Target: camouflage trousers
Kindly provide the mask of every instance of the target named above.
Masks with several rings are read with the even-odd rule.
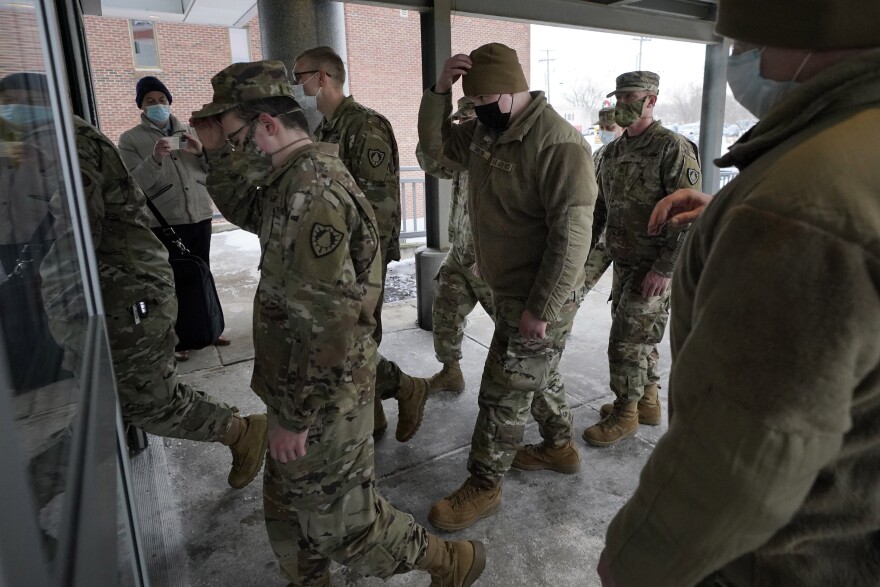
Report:
[[[149,306],[149,315],[136,325],[129,310],[107,312],[107,327],[114,367],[118,396],[124,421],[155,435],[199,441],[219,441],[230,427],[233,415],[230,406],[178,380],[174,350],[177,340],[173,325],[177,312],[176,298],[166,302]]]
[[[351,568],[364,575],[385,578],[410,571],[424,555],[427,545],[427,533],[410,515],[394,508],[378,493],[375,482],[372,402],[368,401],[344,414],[321,414],[318,425],[309,429],[307,452],[303,458],[284,464],[267,455],[263,488],[265,522],[270,543],[278,559],[282,576],[296,586],[316,585],[328,571],[331,560]]]
[[[602,277],[612,263],[610,255],[606,250],[606,246],[604,242],[599,242],[589,255],[585,267],[585,282],[579,296],[579,304],[595,286]]]
[[[612,324],[610,332],[608,350],[611,388],[619,400],[628,402],[637,401],[642,397],[645,386],[660,381],[657,371],[659,356],[656,345],[662,341],[669,316],[670,298],[669,288],[663,295],[646,298],[641,295],[641,287],[646,271],[632,267],[622,266],[615,262],[613,271],[612,300]]]
[[[499,484],[511,465],[517,448],[521,444],[529,410],[537,422],[541,436],[545,442],[554,446],[563,446],[572,440],[572,415],[568,406],[564,386],[557,368],[578,308],[577,297],[574,292],[561,310],[556,320],[548,324],[545,338],[541,340],[526,339],[519,334],[520,317],[525,309],[526,298],[495,296],[495,328],[485,365],[478,398],[479,412],[473,435],[468,464],[470,474],[492,484]]]
[[[444,364],[459,361],[462,357],[461,347],[464,333],[464,324],[467,316],[479,302],[489,315],[493,315],[492,294],[485,282],[474,274],[469,267],[463,267],[454,254],[448,254],[444,260],[438,272],[436,289],[432,307],[433,339],[435,354],[438,361]]]

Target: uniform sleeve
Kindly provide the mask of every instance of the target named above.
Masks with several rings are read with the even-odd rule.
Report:
[[[620,587],[693,585],[705,576],[764,544],[795,515],[825,465],[839,456],[844,436],[850,428],[854,395],[875,368],[880,354],[880,307],[877,302],[880,265],[855,243],[847,242],[807,224],[751,208],[732,208],[705,258],[695,294],[693,326],[676,355],[670,385],[675,394],[675,417],[642,471],[637,491],[609,525],[606,548],[613,576]]]
[[[427,153],[437,160],[447,159],[453,164],[459,165],[466,169],[469,156],[469,149],[474,130],[476,126],[476,121],[470,121],[466,123],[454,125],[449,118],[452,112],[451,93],[437,94],[430,88],[424,92],[420,106],[418,118],[418,130],[419,140],[423,145]]]
[[[424,150],[421,143],[418,143],[416,149],[416,158],[422,170],[431,175],[439,179],[452,179],[454,171],[450,167],[455,164],[449,161],[450,165],[445,165],[433,157],[427,154]]]
[[[539,155],[538,168],[540,197],[546,211],[548,234],[545,252],[526,306],[536,317],[548,321],[553,320],[582,277],[591,242],[592,221],[597,192],[594,168],[588,148],[574,143],[562,143],[545,148]]]
[[[400,196],[400,181],[398,164],[395,160],[396,154],[396,143],[390,127],[379,117],[371,116],[358,128],[351,129],[354,143],[348,154],[350,161],[345,162],[356,183],[373,207],[380,236],[386,249],[382,254],[387,256],[392,248],[396,254],[398,247]]]
[[[608,215],[607,205],[601,178],[601,165],[605,148],[605,146],[593,156],[595,170],[597,187],[597,197],[593,218],[590,250],[594,249],[606,228]]]
[[[285,244],[284,269],[286,273],[286,296],[290,328],[301,340],[300,349],[291,358],[289,373],[297,375],[289,384],[288,393],[282,393],[277,408],[280,424],[289,430],[300,432],[314,424],[317,410],[333,399],[345,382],[349,369],[347,363],[350,350],[355,347],[356,328],[361,311],[362,293],[356,281],[356,269],[352,260],[352,252],[359,244],[353,243],[349,220],[328,199],[318,196],[313,198],[290,244]],[[285,240],[289,239],[289,229],[285,229]]]
[[[156,186],[161,178],[162,166],[155,162],[151,153],[144,157],[139,153],[136,147],[135,142],[127,132],[121,136],[118,146],[120,155],[126,167],[141,189],[146,193],[150,193]]]
[[[206,187],[221,214],[230,222],[249,232],[258,233],[261,221],[263,204],[259,179],[268,175],[269,165],[262,157],[234,152],[228,146],[222,149],[211,151],[205,150],[208,167]]]
[[[96,249],[100,246],[102,235],[102,223],[105,213],[105,206],[102,189],[104,179],[101,169],[102,152],[99,143],[81,135],[77,135],[76,140],[82,181],[93,244]]]
[[[681,188],[688,188],[699,189],[701,177],[700,165],[692,148],[691,143],[681,140],[666,152],[661,165],[661,172],[665,196]],[[652,266],[653,271],[665,277],[671,277],[675,263],[680,253],[689,226],[673,229],[667,226],[666,231],[666,244],[658,258]]]

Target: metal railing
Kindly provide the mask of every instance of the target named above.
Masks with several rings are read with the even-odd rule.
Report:
[[[424,173],[419,166],[402,166],[400,184],[401,212],[401,219],[400,236],[401,240],[416,238],[426,237],[425,218],[425,180]]]
[[[719,189],[721,189],[735,177],[738,175],[738,171],[734,169],[721,169],[720,172],[720,176]]]

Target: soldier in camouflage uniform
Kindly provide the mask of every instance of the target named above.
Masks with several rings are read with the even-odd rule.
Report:
[[[669,314],[669,281],[687,229],[669,230],[658,236],[649,236],[647,229],[651,213],[658,201],[680,188],[693,188],[699,183],[701,174],[695,146],[682,136],[661,126],[659,121],[652,119],[659,89],[659,75],[648,71],[634,71],[617,76],[616,89],[607,96],[616,96],[615,120],[626,131],[605,148],[598,178],[600,207],[607,207],[607,222],[602,223],[604,214],[597,214],[594,232],[606,229],[607,247],[614,265],[612,292],[612,323],[608,350],[611,388],[616,397],[615,403],[602,406],[602,419],[583,433],[584,441],[593,446],[609,446],[636,434],[639,424],[658,425],[661,420],[657,367],[659,356],[656,346],[662,340]]]
[[[259,235],[261,245],[260,278],[254,304],[255,357],[252,388],[267,403],[269,415],[269,452],[264,479],[264,508],[267,532],[284,577],[296,586],[329,586],[331,559],[365,574],[384,578],[419,568],[433,574],[432,585],[469,586],[480,576],[486,559],[479,542],[445,542],[429,534],[409,515],[393,508],[377,491],[375,479],[372,411],[376,358],[374,310],[381,292],[381,256],[373,210],[338,156],[338,145],[311,142],[306,119],[294,98],[285,66],[279,60],[234,64],[213,77],[214,101],[195,114],[193,122],[205,145],[209,164],[208,186],[220,211],[232,222]],[[251,157],[240,149],[247,138],[271,157],[271,170],[256,189],[250,189],[256,180]]]
[[[496,512],[501,506],[503,477],[511,466],[527,470],[548,469],[567,474],[580,470],[580,458],[572,440],[572,418],[558,366],[578,307],[576,298],[583,284],[583,271],[589,248],[596,184],[589,146],[575,129],[550,108],[542,92],[530,92],[515,51],[499,43],[486,44],[467,55],[459,54],[447,60],[435,86],[424,91],[419,114],[419,137],[442,137],[443,155],[468,169],[469,207],[478,270],[491,289],[495,306],[495,327],[479,391],[480,410],[474,430],[468,462],[469,477],[458,489],[432,506],[428,520],[443,530],[458,530]],[[452,84],[461,76],[465,96],[473,97],[477,119],[456,125],[450,121]],[[521,446],[529,412],[538,423],[542,443]]]
[[[593,243],[585,268],[585,282],[581,295],[580,302],[593,289],[611,264],[611,258],[606,249],[606,240],[605,231],[599,233],[593,232]],[[623,128],[616,124],[614,117],[614,107],[605,107],[599,110],[598,120],[593,124],[599,126],[603,145],[593,155],[594,166],[598,177],[603,156],[607,145],[623,133]],[[594,225],[604,225],[607,214],[604,202],[598,200],[594,212]]]
[[[430,379],[431,391],[464,391],[465,383],[459,362],[462,357],[461,348],[466,317],[479,302],[489,315],[494,316],[491,292],[485,282],[476,273],[474,247],[467,200],[467,168],[444,157],[442,153],[442,140],[440,136],[420,137],[416,153],[420,165],[424,171],[441,179],[451,179],[453,184],[449,224],[449,239],[451,246],[438,272],[436,289],[432,308],[433,338],[436,359],[443,364],[442,370]],[[474,117],[473,102],[467,98],[461,98],[458,103],[458,109],[452,116],[453,120],[466,121]]]
[[[382,115],[356,102],[352,96],[345,96],[343,89],[346,73],[342,60],[331,47],[322,46],[305,51],[295,61],[292,74],[296,96],[306,110],[317,109],[325,118],[315,132],[316,140],[339,145],[339,156],[374,209],[378,227],[383,268],[382,278],[383,290],[376,308],[376,329],[374,334],[377,344],[381,343],[382,335],[381,313],[384,299],[384,284],[388,262],[400,260],[399,238],[401,211],[399,184],[399,156],[396,140],[390,124]],[[423,416],[429,383],[427,379],[411,377],[379,353],[378,358],[376,392],[374,437],[378,439],[384,434],[387,424],[381,400],[393,398],[398,399],[399,415],[396,437],[401,443],[410,440],[418,430]]]
[[[123,421],[155,435],[199,441],[220,442],[230,447],[234,461],[227,482],[236,489],[246,486],[259,472],[265,452],[267,423],[265,414],[243,418],[226,404],[178,380],[174,351],[177,341],[174,329],[177,307],[173,276],[166,250],[151,230],[144,194],[135,184],[114,145],[96,129],[81,119],[74,117],[74,128],[86,205],[98,270],[108,336]],[[67,366],[78,372],[81,363],[87,319],[75,253],[74,234],[67,215],[59,215],[56,227],[58,238],[42,266],[43,293],[53,335],[65,349]]]

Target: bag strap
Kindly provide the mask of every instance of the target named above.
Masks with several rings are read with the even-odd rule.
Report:
[[[163,233],[170,239],[172,244],[178,248],[182,254],[189,254],[190,252],[171,226],[167,222],[148,196],[145,195],[145,200],[147,205],[151,212],[161,225]]]
[[[44,240],[42,237],[54,224],[54,218],[51,211],[47,211],[45,215],[29,239],[23,246],[17,255],[15,268],[9,276],[20,276],[24,271],[27,264],[33,262],[33,256],[31,248],[36,246]]]

